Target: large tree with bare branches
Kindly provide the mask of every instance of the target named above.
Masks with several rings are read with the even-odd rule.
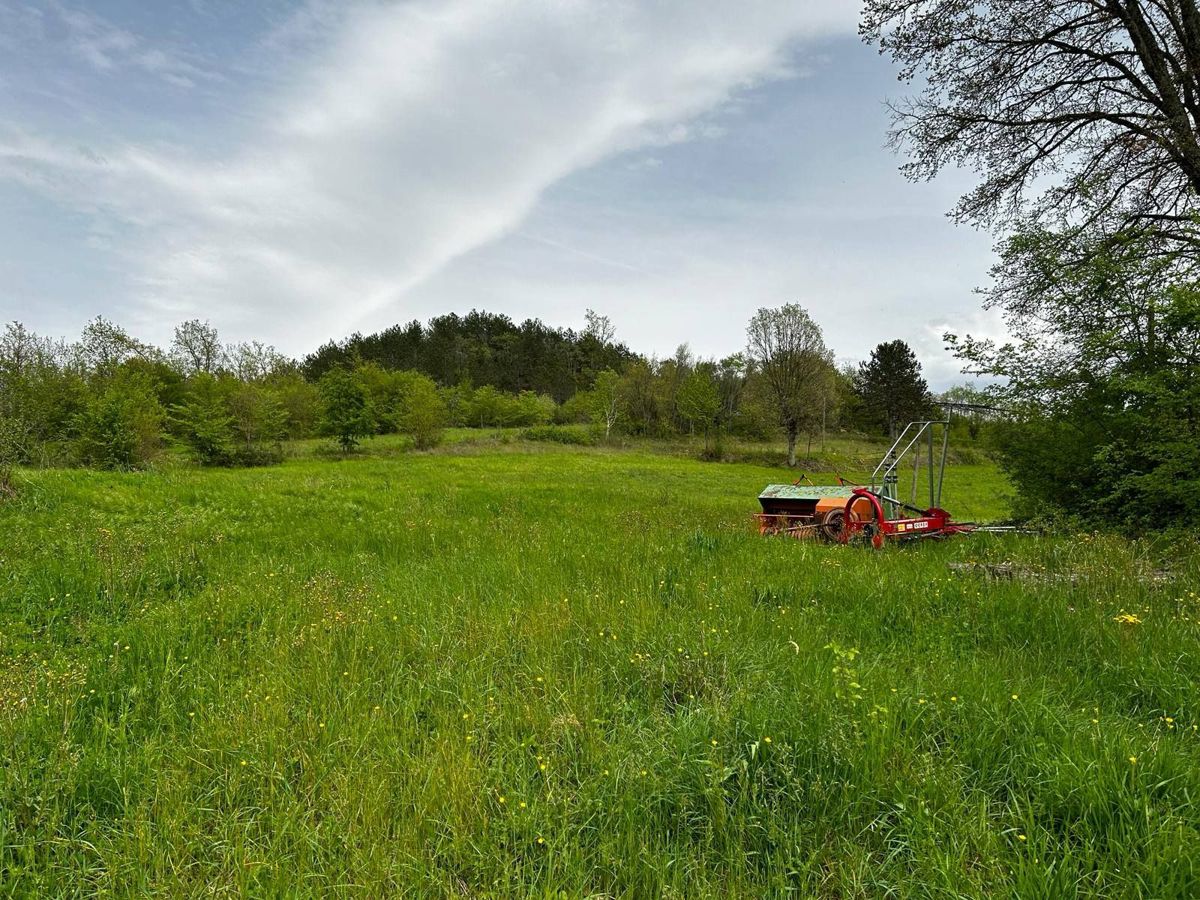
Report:
[[[216,328],[206,321],[202,322],[198,319],[186,321],[175,327],[173,340],[170,353],[172,359],[187,374],[215,374],[221,365],[222,349]]]
[[[833,367],[832,354],[826,347],[820,327],[803,308],[795,304],[787,304],[776,309],[760,308],[750,321],[747,331],[748,353],[767,386],[788,441],[788,465],[794,467],[796,463],[796,442],[800,431],[808,425],[820,422],[823,399],[827,400],[833,389]]]
[[[1099,226],[1110,233],[1133,229],[1192,249],[1200,247],[1197,194],[1200,189],[1200,11],[1196,0],[865,0],[861,34],[897,60],[903,81],[923,80],[922,90],[894,106],[893,142],[909,151],[905,174],[917,179],[930,178],[948,166],[968,166],[979,172],[979,185],[962,198],[952,213],[956,220],[1000,228],[1021,217],[1025,224],[1067,232]]]

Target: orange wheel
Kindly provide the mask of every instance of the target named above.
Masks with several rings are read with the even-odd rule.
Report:
[[[845,527],[845,514],[843,509],[834,509],[826,511],[819,525],[819,532],[824,539],[832,543],[840,540]]]

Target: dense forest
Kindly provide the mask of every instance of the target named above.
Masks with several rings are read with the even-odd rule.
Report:
[[[608,322],[590,312],[587,327],[580,332],[550,327],[533,318],[517,324],[506,316],[473,310],[465,316],[449,314],[433,318],[426,324],[414,321],[365,336],[357,333],[340,342],[328,342],[306,357],[300,367],[306,377],[315,382],[331,368],[372,362],[386,369],[420,371],[444,386],[464,384],[493,387],[512,394],[527,391],[550,396],[559,404],[592,385],[597,373],[606,369],[620,370],[636,356],[623,344],[615,343]]]

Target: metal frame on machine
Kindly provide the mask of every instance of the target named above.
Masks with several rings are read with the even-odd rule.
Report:
[[[954,522],[940,504],[947,454],[950,423],[946,420],[927,420],[910,423],[893,443],[884,458],[871,474],[871,486],[854,489],[852,498],[846,504],[840,541],[846,543],[860,536],[868,539],[872,546],[880,549],[888,538],[901,540],[936,537],[969,532],[976,526]],[[914,465],[913,502],[915,497],[922,449],[927,451],[929,470],[929,508],[922,509],[898,497],[899,467],[911,452]],[[852,506],[861,497],[871,503],[872,515],[870,520],[858,519],[851,514]],[[942,427],[941,455],[935,469],[936,428]]]
[[[870,490],[878,495],[888,507],[889,518],[895,517],[903,503],[898,495],[899,465],[909,453],[913,451],[914,471],[913,494],[912,501],[915,502],[915,492],[920,462],[921,444],[923,437],[928,453],[929,485],[929,508],[936,508],[940,506],[948,448],[950,421],[945,419],[910,422],[892,444],[882,460],[871,474]],[[934,465],[935,455],[935,432],[938,425],[942,427],[940,459],[937,466],[935,487]],[[905,448],[896,452],[903,443]]]

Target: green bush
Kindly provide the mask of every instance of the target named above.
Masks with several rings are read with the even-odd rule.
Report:
[[[448,416],[446,405],[433,380],[417,371],[398,373],[403,376],[399,400],[399,410],[395,417],[395,425],[398,431],[411,437],[417,449],[429,449],[439,444]]]
[[[229,388],[226,401],[232,417],[231,422],[235,462],[242,465],[263,465],[281,462],[283,456],[282,443],[287,431],[287,413],[277,397],[269,390],[258,384],[234,381]]]
[[[319,428],[321,434],[335,438],[344,454],[356,447],[362,438],[369,437],[375,432],[376,424],[366,388],[355,372],[341,368],[335,368],[324,374],[318,385],[323,403]]]
[[[553,421],[555,425],[578,424],[588,424],[591,420],[591,413],[594,403],[589,391],[578,391],[556,408]]]
[[[15,466],[25,460],[28,428],[23,421],[13,416],[0,415],[0,501],[15,494],[16,490],[13,475]]]
[[[316,385],[305,380],[298,372],[288,372],[269,377],[266,383],[280,403],[285,413],[285,424],[287,436],[292,439],[300,439],[310,437],[316,433],[321,405],[321,395]]]
[[[161,452],[165,414],[157,396],[156,384],[143,372],[119,370],[88,398],[85,408],[75,419],[75,454],[81,464],[103,469],[134,469],[146,467]]]
[[[1014,236],[1003,248],[989,303],[1003,312],[1010,342],[948,336],[950,344],[973,371],[1001,380],[991,391],[1016,419],[991,426],[988,437],[1018,492],[1020,513],[1058,513],[1090,523],[1150,530],[1200,520],[1200,288],[1188,257],[1165,254],[1143,232],[1129,232],[1115,237],[1084,231],[1067,236],[1034,230]]]
[[[230,377],[219,379],[204,373],[192,377],[185,401],[172,409],[172,420],[176,432],[196,461],[207,466],[265,465],[280,462],[283,456],[282,442],[287,432],[287,412],[275,393],[261,384],[243,382]]]
[[[192,378],[185,400],[171,409],[171,419],[174,430],[193,458],[202,465],[221,466],[232,464],[234,455],[232,428],[233,422],[216,378],[204,372]]]
[[[524,429],[520,434],[523,440],[538,442],[549,442],[567,445],[590,445],[594,443],[592,437],[586,430],[558,425],[541,425]]]
[[[553,419],[557,410],[557,404],[550,396],[529,391],[522,391],[517,397],[517,420],[512,424],[533,427],[549,424]]]

